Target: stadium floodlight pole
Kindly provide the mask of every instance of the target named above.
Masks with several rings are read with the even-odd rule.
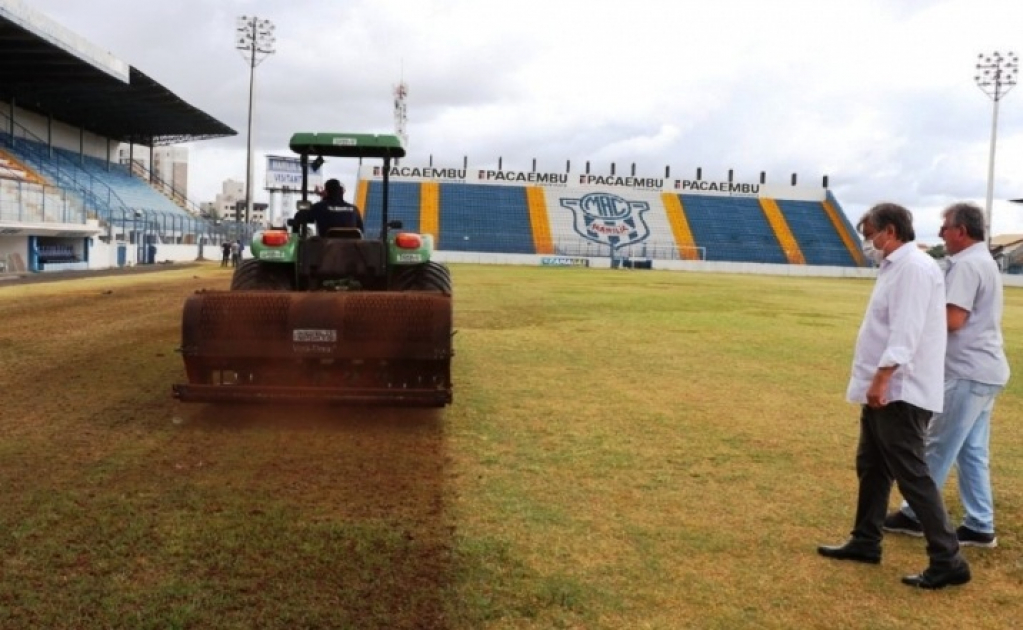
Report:
[[[1016,84],[1018,73],[1018,56],[1013,52],[1009,52],[1004,55],[997,51],[989,55],[979,54],[976,67],[978,74],[974,77],[978,87],[993,100],[993,111],[989,158],[985,213],[985,234],[986,244],[990,249],[991,237],[991,219],[993,198],[994,170],[999,102]]]
[[[248,128],[247,133],[245,208],[245,223],[249,222],[253,207],[252,180],[252,132],[254,75],[255,67],[271,54],[275,53],[275,26],[268,20],[259,18],[255,16],[242,16],[237,19],[236,40],[236,46],[249,66]],[[238,218],[236,211],[236,223]]]

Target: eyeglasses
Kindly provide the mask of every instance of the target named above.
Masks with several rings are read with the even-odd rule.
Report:
[[[940,226],[939,231],[939,235],[943,234],[945,232],[950,229],[956,228],[962,226],[950,225],[944,225],[944,224]]]

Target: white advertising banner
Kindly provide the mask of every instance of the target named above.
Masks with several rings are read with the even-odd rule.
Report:
[[[469,168],[441,168],[429,166],[403,165],[391,167],[389,178],[393,181],[538,186],[549,188],[564,188],[569,187],[611,189],[622,191],[649,191],[716,196],[765,198],[792,200],[823,201],[828,191],[824,187],[792,186],[733,181],[698,180],[678,178],[648,178],[629,176],[575,173],[538,172]],[[365,164],[360,167],[359,178],[365,180],[381,180],[383,172],[383,166]]]
[[[265,191],[278,191],[289,190],[296,191],[301,189],[302,181],[302,169],[300,159],[296,157],[288,157],[267,155],[267,162]],[[308,178],[308,189],[312,191],[322,187],[322,173],[314,169],[310,166]]]

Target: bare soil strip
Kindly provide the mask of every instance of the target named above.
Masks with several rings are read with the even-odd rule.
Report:
[[[5,560],[0,573],[0,606],[19,627],[123,626],[135,615],[204,627],[310,626],[352,623],[360,627],[445,627],[443,593],[448,587],[451,526],[445,512],[446,440],[438,413],[365,409],[184,405],[171,398],[171,384],[185,379],[178,347],[181,304],[195,290],[227,288],[229,272],[205,267],[142,276],[107,276],[48,285],[0,284],[0,506],[0,531],[12,534],[0,539]]]

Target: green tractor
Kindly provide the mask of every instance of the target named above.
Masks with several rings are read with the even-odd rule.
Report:
[[[448,268],[432,260],[433,236],[403,231],[401,222],[388,220],[389,173],[392,160],[406,155],[397,136],[341,133],[296,133],[291,139],[290,148],[301,157],[302,183],[298,210],[309,208],[308,172],[311,164],[322,163],[326,156],[384,160],[380,201],[381,226],[378,238],[368,238],[357,229],[336,229],[313,235],[305,225],[279,226],[255,233],[251,245],[252,256],[235,269],[230,291],[203,291],[187,298],[183,313],[181,350],[189,383],[173,385],[173,396],[184,402],[325,402],[428,406],[444,406],[452,401],[450,362],[453,355],[452,285]]]

